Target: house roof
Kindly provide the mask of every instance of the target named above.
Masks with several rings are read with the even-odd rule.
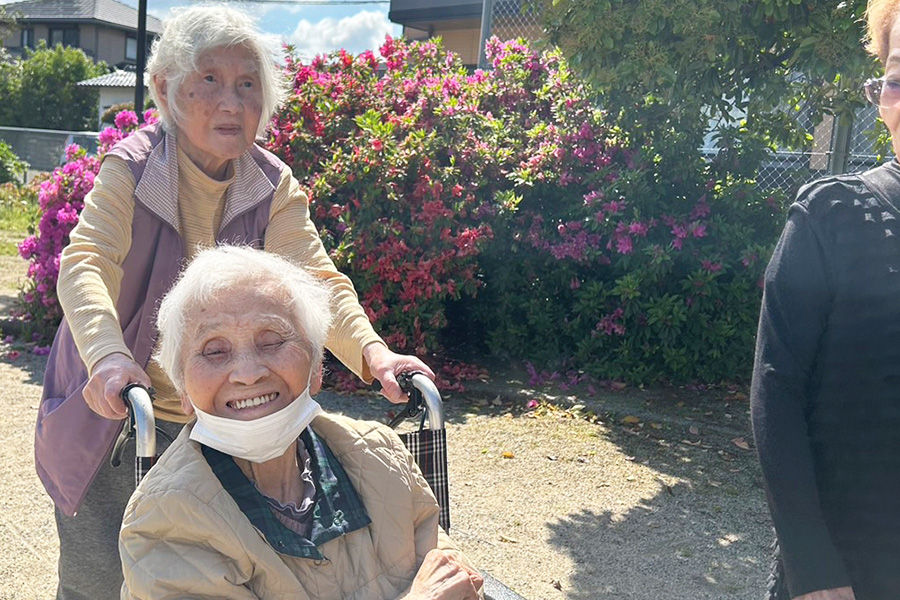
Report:
[[[137,30],[138,12],[136,8],[115,0],[28,0],[21,2],[6,4],[5,8],[8,14],[18,12],[22,14],[21,20],[32,22],[53,21],[65,21],[76,22],[97,21],[116,27],[132,30]],[[146,28],[148,33],[159,34],[162,30],[162,22],[157,18],[147,14]]]
[[[136,74],[134,71],[124,71],[118,69],[110,73],[89,79],[77,82],[77,86],[92,87],[135,88]],[[147,84],[147,75],[145,72],[144,77],[145,88]]]
[[[466,27],[471,27],[473,20],[481,21],[484,0],[391,0],[388,16],[390,21],[409,27],[428,29],[429,25],[440,22],[445,26],[449,23],[461,22]]]

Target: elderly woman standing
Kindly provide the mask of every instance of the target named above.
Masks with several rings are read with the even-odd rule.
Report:
[[[120,540],[124,579],[122,599],[192,598],[346,600],[442,599],[477,600],[483,581],[439,527],[439,507],[409,452],[389,427],[324,413],[312,397],[320,384],[323,347],[330,322],[329,290],[300,268],[275,255],[247,248],[225,246],[200,252],[161,303],[158,318],[160,341],[156,359],[173,382],[186,413],[196,415],[138,487],[125,511]]]
[[[145,128],[124,140],[107,154],[61,260],[58,293],[65,315],[50,354],[36,434],[36,464],[38,473],[56,504],[60,551],[58,598],[95,600],[116,597],[121,582],[116,543],[120,519],[133,484],[126,468],[115,472],[104,464],[126,412],[118,393],[126,383],[137,382],[156,387],[156,418],[171,435],[188,419],[167,376],[149,361],[157,339],[153,318],[158,301],[173,282],[183,261],[191,259],[199,246],[224,242],[250,244],[290,258],[313,270],[331,285],[336,319],[326,346],[347,366],[365,380],[380,379],[388,397],[397,402],[403,397],[393,375],[406,370],[430,371],[419,359],[393,354],[372,329],[349,280],[334,269],[309,218],[307,200],[286,164],[254,144],[284,95],[284,84],[248,15],[222,7],[196,7],[175,14],[156,43],[148,67],[151,94],[161,112],[162,124]]]
[[[813,600],[893,600],[900,597],[900,209],[900,163],[895,160],[865,173],[824,179],[803,188],[790,210],[788,222],[767,270],[751,395],[753,425],[769,503],[781,552],[769,597]],[[885,77],[866,83],[866,92],[890,130],[895,153],[900,153],[900,0],[870,0],[868,8],[869,49],[885,66]]]

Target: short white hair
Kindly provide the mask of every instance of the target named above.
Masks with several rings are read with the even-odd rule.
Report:
[[[198,308],[215,308],[215,303],[225,295],[243,290],[257,290],[284,303],[289,309],[294,326],[308,347],[312,369],[321,362],[333,317],[331,309],[332,293],[324,281],[312,275],[305,269],[278,255],[244,246],[222,246],[201,250],[183,271],[179,278],[160,303],[156,321],[159,337],[154,358],[170,379],[179,395],[184,393],[184,359],[182,352],[187,320]]]
[[[248,49],[255,57],[263,96],[262,113],[257,132],[258,137],[263,134],[270,120],[287,95],[287,79],[278,69],[253,18],[246,13],[231,7],[205,5],[172,10],[174,15],[165,21],[162,35],[153,44],[147,67],[150,95],[159,109],[161,119],[167,130],[174,131],[182,114],[177,99],[177,93],[187,76],[198,70],[198,62],[201,56],[217,49],[240,45]],[[166,100],[169,110],[163,108],[157,78],[167,82]]]

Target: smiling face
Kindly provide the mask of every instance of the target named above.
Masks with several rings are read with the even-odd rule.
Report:
[[[200,410],[221,417],[239,420],[253,420],[276,412],[293,401],[306,389],[310,373],[310,355],[285,303],[254,289],[248,292],[230,293],[210,306],[195,309],[188,315],[182,354],[184,365],[184,390],[186,397],[181,401],[186,413],[193,412],[190,402]]]
[[[180,111],[177,119],[178,143],[195,164],[211,177],[220,179],[224,177],[228,162],[239,157],[253,144],[262,114],[263,95],[258,72],[257,56],[244,45],[217,48],[201,55],[197,63],[197,70],[185,78],[177,93],[177,101]],[[160,102],[166,105],[167,81],[157,81],[160,91]]]

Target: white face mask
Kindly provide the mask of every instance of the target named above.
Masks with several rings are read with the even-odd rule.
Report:
[[[316,416],[322,412],[320,405],[312,399],[308,387],[292,402],[277,412],[252,420],[244,421],[225,418],[207,413],[194,406],[197,421],[190,434],[190,439],[235,457],[257,463],[261,463],[282,455]]]

